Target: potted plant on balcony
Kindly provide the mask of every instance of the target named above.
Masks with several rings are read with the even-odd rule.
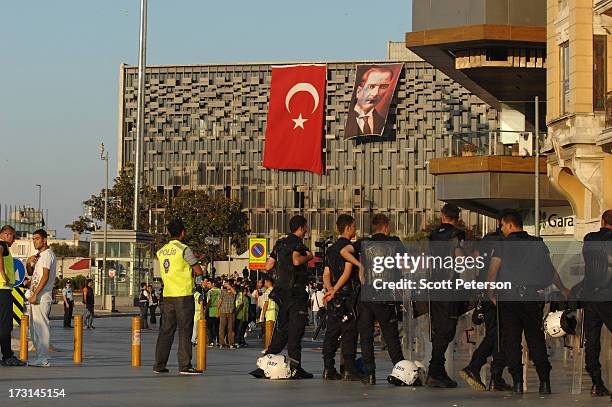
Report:
[[[518,143],[515,143],[510,146],[511,155],[514,156],[519,156],[519,147]]]
[[[474,156],[477,151],[477,147],[473,144],[472,143],[468,143],[463,146],[462,156],[465,157]]]

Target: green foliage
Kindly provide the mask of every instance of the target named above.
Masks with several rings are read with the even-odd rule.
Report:
[[[75,232],[82,234],[87,232],[91,232],[95,230],[95,225],[93,222],[93,220],[88,217],[84,216],[79,216],[79,218],[70,224],[65,225],[65,227],[70,229]]]
[[[247,249],[247,236],[249,232],[247,215],[242,211],[242,207],[239,201],[226,198],[221,196],[215,197],[210,197],[203,191],[183,190],[173,199],[171,207],[167,209],[165,216],[166,220],[181,218],[187,230],[186,242],[204,263],[208,263],[214,260],[224,259],[227,255],[226,242],[230,239],[232,244],[239,253]],[[221,242],[219,246],[211,245],[206,242],[206,237],[214,237],[219,238]]]
[[[89,249],[86,247],[76,246],[70,246],[66,244],[62,243],[54,243],[50,245],[50,246],[54,253],[58,257],[89,257]]]

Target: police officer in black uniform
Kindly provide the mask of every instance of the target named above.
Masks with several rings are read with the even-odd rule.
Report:
[[[266,271],[276,269],[276,280],[274,289],[269,295],[279,306],[275,330],[267,354],[279,354],[287,345],[293,379],[311,379],[313,375],[305,371],[301,365],[301,342],[308,319],[307,298],[306,287],[308,283],[307,264],[313,258],[313,254],[303,243],[303,239],[307,232],[307,221],[302,215],[296,215],[290,219],[289,225],[291,233],[285,237],[277,241],[266,264]],[[264,377],[262,369],[257,369],[250,374],[258,378]]]
[[[513,382],[512,392],[516,394],[523,394],[523,370],[521,344],[523,332],[528,346],[530,358],[534,362],[540,383],[539,394],[551,394],[550,375],[551,366],[548,359],[544,333],[542,327],[544,300],[542,293],[543,289],[554,283],[567,298],[569,291],[562,283],[552,264],[548,249],[541,238],[532,236],[523,231],[523,221],[521,216],[516,210],[503,211],[501,218],[502,229],[505,239],[493,255],[488,274],[488,282],[512,282],[512,289],[495,294],[493,290],[488,290],[491,301],[499,307],[500,315],[499,323],[502,342],[502,348]]]
[[[360,285],[359,278],[359,269],[348,262],[342,257],[341,253],[344,248],[352,245],[351,241],[355,236],[356,230],[354,218],[348,214],[343,214],[338,217],[336,225],[340,235],[338,239],[326,252],[326,265],[323,277],[324,285],[327,291],[325,297],[327,312],[327,326],[323,346],[324,371],[323,372],[323,380],[335,380],[358,381],[362,379],[355,364],[357,341],[357,322],[355,310],[358,298]],[[335,369],[335,355],[341,340],[345,371],[341,376]]]
[[[502,376],[505,365],[504,355],[499,346],[500,339],[498,334],[497,307],[486,297],[487,293],[483,291],[479,297],[479,302],[473,314],[473,320],[477,325],[485,323],[485,336],[474,352],[468,366],[461,370],[460,375],[473,389],[480,391],[486,390],[486,386],[482,381],[480,374],[482,367],[487,363],[487,359],[492,356],[491,369],[491,389],[498,391],[510,391],[511,387],[505,381]],[[483,268],[479,271],[478,280],[483,282],[487,281],[489,260],[496,249],[496,244],[504,239],[501,229],[501,224],[498,219],[498,228],[484,236],[478,249],[474,254],[485,259]]]
[[[459,316],[465,311],[464,302],[444,300],[452,295],[452,292],[431,292],[430,308],[432,352],[426,383],[427,386],[437,388],[457,388],[457,382],[450,378],[445,368],[445,353],[449,345],[454,339]],[[459,220],[460,210],[456,205],[446,204],[441,208],[441,225],[428,236],[433,255],[443,257],[450,256],[454,257],[463,255],[463,244],[466,238],[465,231],[457,227]],[[455,270],[433,269],[430,280],[437,281],[447,280],[456,278]]]
[[[584,332],[586,341],[585,348],[586,369],[590,375],[593,383],[591,394],[596,397],[606,396],[610,394],[603,381],[601,367],[599,360],[601,345],[600,341],[602,325],[606,326],[612,332],[612,210],[608,210],[603,213],[601,221],[601,230],[587,234],[584,239],[583,254],[585,262],[585,275],[583,287],[584,309]]]
[[[374,347],[374,322],[378,321],[391,360],[394,365],[404,359],[399,338],[398,319],[398,313],[395,303],[366,301],[362,297],[358,304],[358,329],[360,337],[362,354],[366,374],[362,380],[364,384],[376,385]],[[390,236],[390,229],[389,218],[383,214],[375,214],[372,219],[372,236],[362,240],[381,241],[400,241],[396,236]],[[341,252],[344,258],[352,262],[347,253],[347,247]],[[360,268],[360,278],[363,284],[363,265],[356,263]],[[360,240],[355,245],[355,252],[359,253],[361,249]]]

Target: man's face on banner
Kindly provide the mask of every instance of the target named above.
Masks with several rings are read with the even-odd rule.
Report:
[[[366,113],[372,110],[380,101],[385,95],[391,85],[392,79],[392,74],[388,71],[376,69],[371,69],[364,74],[365,80],[357,89],[357,104],[360,109]]]

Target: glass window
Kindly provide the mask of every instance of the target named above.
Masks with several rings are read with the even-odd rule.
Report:
[[[570,94],[570,71],[569,42],[566,42],[560,45],[560,102],[561,100],[560,106],[561,114],[565,114],[569,112]]]
[[[606,54],[607,36],[596,35],[593,39],[593,109],[596,111],[600,111],[605,110],[606,78]]]

